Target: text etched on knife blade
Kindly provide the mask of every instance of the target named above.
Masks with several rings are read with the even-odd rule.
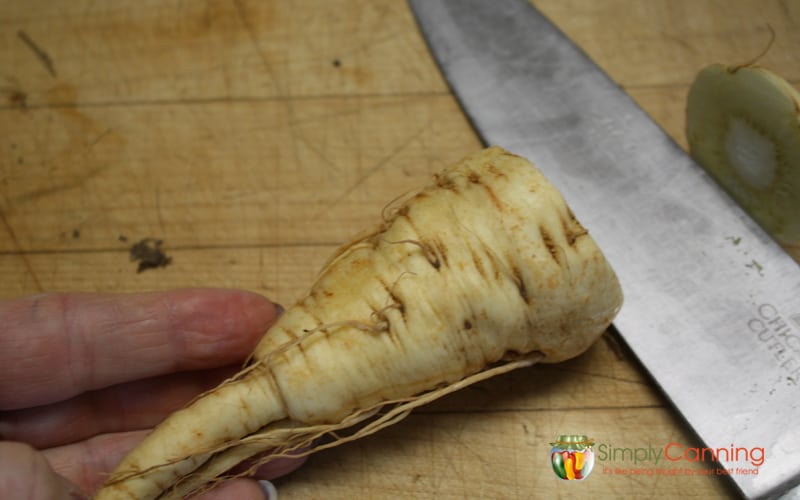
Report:
[[[750,331],[756,335],[758,339],[771,353],[781,369],[786,375],[786,380],[793,385],[800,383],[800,336],[790,323],[786,321],[775,306],[769,303],[763,303],[757,306],[755,316],[750,319],[747,324]],[[794,320],[797,315],[793,315],[790,319]]]

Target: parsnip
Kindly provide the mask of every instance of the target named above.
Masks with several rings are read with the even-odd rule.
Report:
[[[536,362],[557,362],[580,354],[605,330],[621,306],[622,294],[615,274],[586,230],[578,223],[556,189],[528,161],[495,147],[470,156],[436,176],[433,184],[416,193],[389,214],[377,230],[341,249],[324,269],[306,296],[283,314],[261,340],[248,364],[241,373],[169,417],[126,457],[97,495],[97,499],[179,498],[215,483],[234,465],[257,454],[263,460],[296,452],[311,453],[320,436],[328,435],[325,448],[370,433],[401,419],[413,408],[476,381]],[[357,431],[342,439],[333,433],[361,421]]]

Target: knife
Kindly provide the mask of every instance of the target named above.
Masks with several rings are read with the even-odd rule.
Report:
[[[423,35],[459,102],[484,143],[502,146],[533,161],[563,193],[579,220],[587,226],[619,275],[626,301],[613,325],[708,449],[714,449],[719,466],[735,471],[730,476],[744,496],[753,498],[783,495],[800,482],[800,267],[739,207],[598,66],[528,2],[521,0],[409,0]],[[765,455],[756,475],[735,473],[736,467],[753,469],[755,450],[763,448]]]

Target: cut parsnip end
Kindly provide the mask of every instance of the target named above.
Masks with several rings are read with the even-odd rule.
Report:
[[[732,117],[729,126],[725,139],[724,150],[736,174],[740,176],[743,181],[755,189],[768,189],[774,181],[777,161],[775,144],[762,133],[754,128],[747,120],[737,117]]]
[[[687,137],[691,156],[714,177],[726,191],[800,263],[800,149],[800,93],[790,84],[765,68],[750,66],[746,67],[715,64],[703,69],[695,79],[688,96],[686,114]]]

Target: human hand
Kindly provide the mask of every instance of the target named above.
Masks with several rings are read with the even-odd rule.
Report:
[[[121,458],[145,436],[149,429],[196,396],[234,374],[279,313],[278,307],[257,294],[232,290],[197,289],[137,294],[47,294],[0,302],[0,490],[6,498],[54,499],[59,498],[81,498],[97,489]],[[227,482],[203,496],[204,500],[215,498],[264,499],[265,493],[254,479],[239,479]],[[302,464],[302,459],[281,459],[258,468],[255,477],[269,479],[285,474]]]

